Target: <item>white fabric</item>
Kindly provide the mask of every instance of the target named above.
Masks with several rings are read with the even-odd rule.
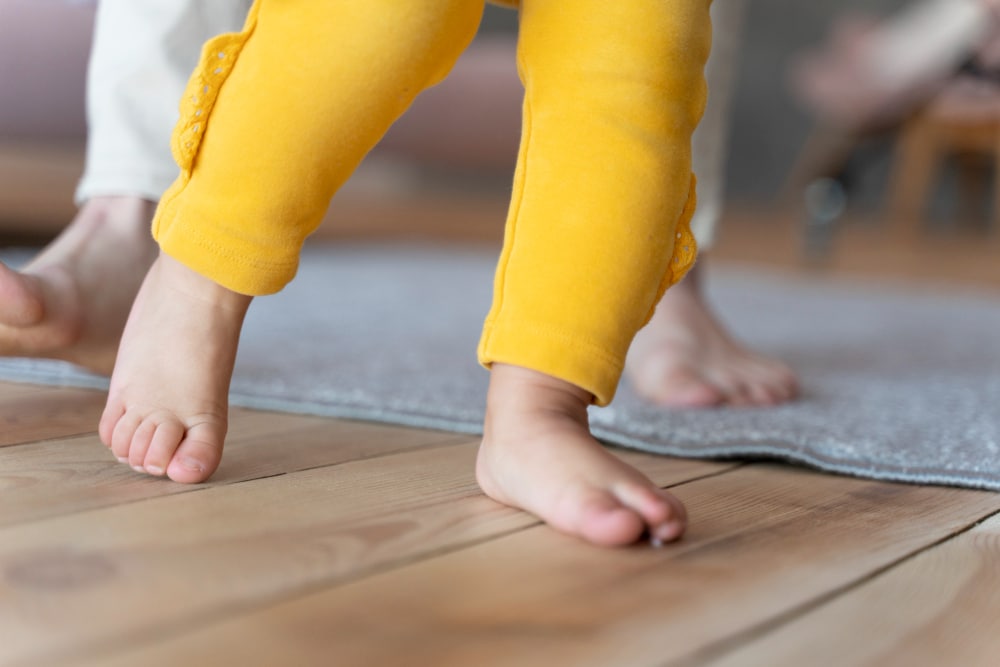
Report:
[[[745,0],[716,0],[712,4],[713,43],[706,69],[708,96],[703,117],[692,139],[692,167],[697,179],[697,208],[691,222],[692,231],[701,250],[708,250],[713,243],[724,202],[725,171],[730,121],[730,105],[746,4]]]
[[[896,16],[886,21],[873,40],[867,58],[871,64],[870,73],[874,84],[887,91],[905,90],[923,81],[934,80],[952,73],[974,50],[988,38],[995,28],[995,21],[990,8],[978,0],[925,0],[908,6]]]
[[[216,34],[240,29],[251,4],[250,0],[101,0],[98,5],[93,48],[89,65],[87,107],[89,133],[86,166],[76,194],[77,203],[98,195],[136,195],[155,201],[176,177],[177,169],[170,152],[170,135],[178,115],[178,103],[189,75],[198,61],[202,44]]]

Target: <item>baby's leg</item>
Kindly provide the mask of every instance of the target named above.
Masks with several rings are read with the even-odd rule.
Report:
[[[651,322],[639,332],[628,354],[626,374],[635,390],[646,399],[660,405],[680,407],[702,407],[722,404],[739,405],[768,405],[793,399],[797,392],[797,383],[794,373],[783,363],[742,345],[732,337],[711,309],[703,289],[702,279],[706,252],[711,248],[722,211],[730,101],[738,64],[745,0],[727,0],[712,3],[713,49],[705,70],[709,93],[704,115],[693,137],[693,169],[698,178],[698,207],[691,224],[699,249],[699,262],[680,283],[668,290],[659,303]]]
[[[442,78],[474,35],[482,10],[482,0],[369,0],[363,3],[326,3],[309,0],[257,1],[242,32],[210,39],[181,102],[182,116],[173,136],[173,148],[182,170],[179,178],[164,195],[152,226],[162,253],[150,271],[130,315],[113,374],[108,404],[100,426],[101,439],[122,459],[138,469],[184,482],[202,482],[218,467],[226,430],[227,396],[241,323],[252,296],[277,292],[294,276],[303,239],[320,223],[333,193],[419,92]]]
[[[702,285],[702,269],[706,259],[702,258],[680,283],[668,290],[659,303],[650,323],[638,333],[628,354],[626,372],[632,386],[638,394],[650,402],[669,407],[700,408],[727,405],[748,407],[774,405],[793,400],[799,392],[796,375],[784,362],[746,347],[732,337],[711,309]]]
[[[585,409],[592,399],[603,405],[612,399],[632,337],[647,320],[664,289],[681,277],[693,259],[694,245],[687,224],[693,205],[689,142],[705,101],[703,69],[709,46],[708,2],[700,0],[607,3],[600,0],[523,0],[518,60],[526,91],[524,129],[511,210],[497,276],[494,302],[480,345],[480,360],[492,366],[487,422],[477,468],[480,485],[494,499],[532,511],[553,526],[601,545],[632,543],[646,531],[661,541],[679,538],[686,522],[681,504],[606,451],[589,433]]]

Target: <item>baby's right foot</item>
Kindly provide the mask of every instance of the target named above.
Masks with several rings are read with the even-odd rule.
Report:
[[[528,369],[496,363],[492,367],[483,440],[478,454],[476,475],[483,492],[498,502],[531,512],[554,528],[600,546],[629,545],[647,534],[656,543],[678,540],[686,526],[686,513],[681,502],[603,447],[589,432],[587,408],[591,401],[591,394],[562,380]]]
[[[128,318],[111,381],[108,401],[98,429],[102,440],[121,461],[144,473],[168,476],[176,482],[192,483],[204,481],[214,472],[220,462],[227,425],[229,387],[242,323],[251,298],[228,290],[162,253],[148,272]]]

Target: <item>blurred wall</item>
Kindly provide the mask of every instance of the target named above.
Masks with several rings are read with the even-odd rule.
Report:
[[[820,0],[812,2],[791,2],[783,0],[750,0],[744,35],[745,58],[741,64],[732,112],[731,157],[728,168],[728,194],[736,200],[766,200],[773,198],[783,183],[812,126],[810,116],[798,106],[790,95],[787,76],[790,60],[795,54],[824,41],[833,19],[850,12],[861,12],[877,16],[885,15],[905,5],[905,0]]]

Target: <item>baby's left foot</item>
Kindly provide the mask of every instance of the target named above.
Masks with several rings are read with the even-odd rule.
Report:
[[[646,535],[664,543],[679,538],[686,527],[686,513],[681,502],[613,455],[590,435],[587,416],[591,395],[571,384],[529,369],[495,363],[492,368],[484,436],[477,460],[477,479],[484,492],[496,501],[531,512],[556,529],[602,546],[627,545]]]
[[[791,369],[781,361],[747,349],[733,340],[710,309],[699,285],[700,268],[697,264],[683,281],[669,289],[657,306],[652,319],[636,336],[629,351],[626,363],[626,374],[637,394],[655,404],[671,407],[694,408],[722,405],[745,406],[771,406],[794,400],[799,391],[797,378]]]

